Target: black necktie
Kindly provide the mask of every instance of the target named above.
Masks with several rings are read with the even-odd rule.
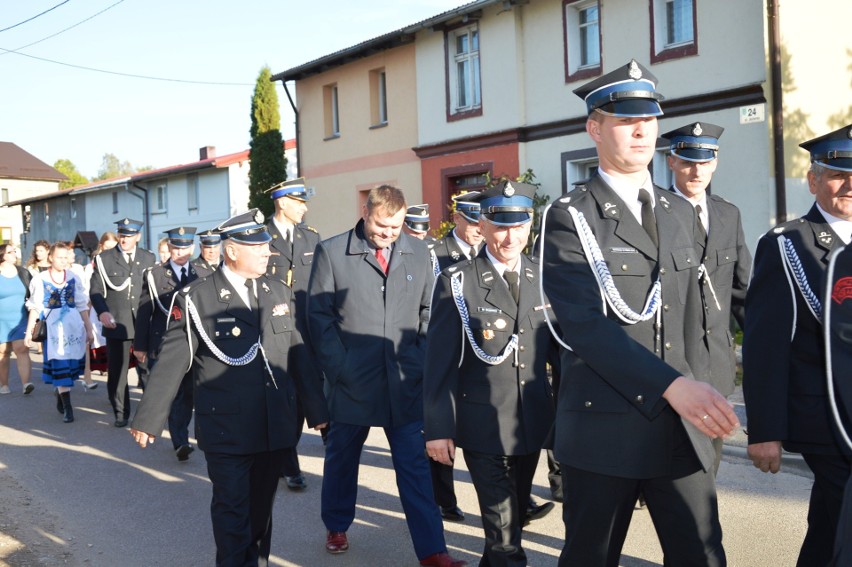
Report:
[[[259,306],[257,298],[254,287],[254,279],[246,279],[245,283],[248,293],[248,304],[251,309],[255,314],[259,314]]]
[[[516,304],[518,303],[519,299],[519,276],[517,272],[507,270],[503,272],[503,276],[507,283],[511,294]]]
[[[650,194],[646,189],[639,189],[639,200],[642,204],[641,213],[641,219],[642,225],[655,246],[659,247],[659,242],[656,222],[653,209],[653,205]]]
[[[185,287],[188,282],[188,278],[186,268],[184,265],[181,269],[180,284],[181,287]]]
[[[132,253],[131,253],[127,252],[129,253],[125,253],[126,260],[129,265],[133,263],[133,257]]]
[[[704,243],[706,242],[708,235],[706,228],[702,220],[701,216],[703,211],[701,205],[697,205],[695,207],[698,217],[698,221],[699,231]]]

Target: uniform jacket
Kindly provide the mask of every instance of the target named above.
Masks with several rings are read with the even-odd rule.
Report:
[[[733,337],[730,330],[730,316],[734,316],[740,327],[744,326],[745,299],[751,268],[752,258],[745,242],[739,208],[716,195],[707,195],[708,214],[710,219],[710,231],[706,241],[702,238],[697,239],[696,248],[702,259],[710,285],[705,277],[700,279],[701,292],[704,315],[704,336],[701,341],[709,356],[709,362],[706,366],[710,373],[703,376],[696,375],[697,379],[708,382],[724,396],[730,395],[735,389],[736,365]]]
[[[432,249],[438,261],[440,270],[444,270],[451,265],[463,260],[467,260],[466,254],[462,251],[453,235],[454,228],[442,238],[437,241]]]
[[[831,297],[830,308],[825,315],[831,330],[830,343],[832,378],[839,412],[847,435],[852,439],[852,382],[849,378],[852,373],[852,246],[845,246],[836,258],[831,281],[827,282],[826,297]]]
[[[452,438],[458,446],[478,452],[497,455],[524,455],[540,451],[553,424],[554,401],[546,370],[548,352],[555,344],[546,325],[538,283],[539,273],[537,262],[528,257],[522,257],[518,306],[514,302],[507,285],[483,251],[476,259],[456,264],[443,272],[436,283],[432,304],[424,372],[424,416],[426,440]],[[512,334],[517,333],[519,344],[516,364],[513,354],[498,365],[489,365],[477,357],[463,331],[461,319],[451,291],[450,280],[454,273],[463,274],[463,293],[470,315],[470,327],[477,343],[488,355],[499,355],[508,343]]]
[[[115,318],[117,326],[113,329],[103,328],[103,336],[108,339],[132,340],[134,336],[135,321],[142,290],[143,273],[146,269],[154,266],[156,262],[154,254],[137,246],[132,264],[128,264],[119,246],[98,254],[93,260],[94,264],[90,285],[90,297],[92,304],[98,315],[108,311]],[[99,265],[103,267],[103,273],[113,286],[120,287],[130,278],[130,283],[125,289],[118,291],[109,286],[102,275]]]
[[[314,229],[303,224],[295,225],[293,232],[293,242],[292,246],[286,243],[280,231],[272,220],[266,226],[273,239],[270,245],[272,254],[267,269],[267,277],[278,279],[291,287],[294,293],[294,306],[298,325],[301,332],[307,334],[305,311],[307,300],[307,292],[315,248],[320,241],[320,235]],[[292,272],[288,283],[288,274],[292,267]]]
[[[180,275],[172,271],[170,261],[163,265],[157,265],[146,271],[143,281],[143,291],[136,318],[134,340],[133,346],[135,351],[146,353],[151,356],[156,356],[166,330],[168,312],[171,308],[173,295],[180,287]],[[187,262],[187,278],[189,283],[212,274],[212,271],[196,265],[195,261]],[[154,284],[154,289],[149,285],[148,276],[149,271]],[[167,311],[161,310],[160,305]]]
[[[324,374],[327,397],[332,420],[355,425],[378,426],[398,426],[422,419],[422,372],[431,293],[434,279],[428,251],[424,243],[403,233],[394,244],[388,274],[384,276],[363,232],[363,220],[354,229],[321,242],[316,248],[309,288],[308,319],[312,345]]]
[[[220,266],[221,262],[215,265],[216,266],[212,265],[206,260],[201,256],[200,256],[192,260],[192,264],[198,269],[203,269],[208,272],[212,272],[217,270]]]
[[[297,442],[297,391],[310,426],[327,421],[327,411],[319,382],[310,359],[294,355],[293,347],[302,341],[295,327],[290,311],[291,291],[279,282],[262,277],[257,279],[256,286],[260,313],[256,314],[249,310],[223,274],[217,270],[213,275],[188,285],[179,292],[176,302],[177,310],[163,340],[159,362],[152,370],[132,425],[134,429],[157,435],[162,431],[176,392],[189,366],[194,383],[195,431],[200,450],[232,454],[246,454],[270,451],[294,446]],[[259,337],[275,379],[269,376],[261,351],[248,365],[234,366],[221,362],[198,332],[203,329],[211,343],[225,355],[235,358],[245,355]],[[200,320],[189,323],[191,315],[187,311],[188,297],[196,307]]]
[[[699,257],[694,247],[697,231],[696,214],[689,203],[667,191],[655,187],[655,213],[660,241],[658,250],[620,198],[598,175],[554,203],[547,216],[544,243],[544,287],[561,328],[563,339],[574,351],[563,351],[561,381],[557,406],[554,452],[558,462],[592,472],[628,478],[649,478],[668,474],[672,453],[673,435],[682,422],[693,448],[705,469],[712,465],[715,456],[710,439],[678,416],[661,395],[678,376],[693,377],[687,359],[686,342],[697,341],[701,333],[701,306],[697,275]],[[655,338],[654,318],[631,325],[622,322],[609,305],[603,306],[600,289],[583,250],[568,206],[581,212],[595,237],[621,297],[635,311],[640,311],[658,274],[662,285],[660,339]]]
[[[822,325],[809,308],[794,279],[788,280],[778,243],[781,237],[788,239],[796,251],[809,286],[822,306],[825,274],[830,252],[843,244],[814,205],[806,216],[782,224],[761,237],[755,255],[754,271],[747,295],[743,350],[744,380],[743,384],[748,422],[749,443],[781,441],[787,451],[836,455],[842,449],[830,413],[825,377],[826,365]]]

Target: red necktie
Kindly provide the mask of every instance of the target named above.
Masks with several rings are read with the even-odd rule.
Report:
[[[388,267],[388,263],[385,257],[382,249],[376,249],[375,253],[378,262],[383,272],[387,275]]]

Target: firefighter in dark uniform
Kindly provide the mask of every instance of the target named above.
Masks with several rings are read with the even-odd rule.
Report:
[[[829,357],[827,367],[827,382],[834,391],[836,412],[834,418],[843,441],[847,447],[852,448],[852,384],[852,246],[845,246],[831,255],[824,297],[831,299],[825,302],[825,318],[824,333]],[[852,567],[852,477],[849,478],[845,488],[835,541],[835,548],[832,566],[840,567]],[[849,159],[849,167],[852,168],[852,159]],[[847,157],[852,158],[852,151]]]
[[[830,252],[852,241],[852,124],[832,132],[799,145],[810,152],[811,166],[806,179],[816,202],[805,216],[782,224],[766,233],[758,242],[752,278],[747,295],[743,351],[744,376],[743,387],[746,405],[749,440],[748,453],[755,466],[764,472],[777,472],[781,467],[781,449],[801,454],[814,475],[808,515],[808,530],[798,558],[798,566],[827,566],[831,558],[844,489],[850,474],[850,449],[841,439],[839,430],[831,415],[825,377],[826,370],[822,320],[824,305],[829,299],[822,294]]]
[[[752,258],[745,241],[740,212],[736,206],[721,197],[707,192],[718,163],[719,139],[724,131],[722,127],[706,122],[695,122],[668,132],[660,136],[670,142],[670,154],[666,160],[673,173],[673,185],[670,190],[689,201],[695,209],[700,226],[696,249],[702,256],[700,271],[701,293],[704,315],[703,327],[704,334],[698,347],[706,350],[709,357],[708,375],[695,377],[709,383],[725,397],[735,392],[736,362],[733,337],[730,326],[732,315],[740,327],[744,326],[745,299],[751,268]],[[716,456],[713,471],[717,474],[724,442],[718,437],[713,440]]]
[[[263,216],[255,209],[225,221],[217,229],[224,240],[224,264],[218,271],[179,290],[172,312],[172,319],[162,344],[159,363],[155,367],[130,429],[136,442],[145,448],[161,431],[188,367],[194,380],[195,432],[199,447],[204,452],[212,488],[211,514],[216,548],[216,565],[267,565],[270,551],[273,505],[286,448],[295,446],[300,425],[297,418],[297,394],[311,427],[323,427],[328,419],[327,406],[311,360],[292,348],[302,341],[291,314],[291,289],[266,276],[270,237],[263,224]]]
[[[430,247],[433,269],[436,277],[446,268],[458,262],[475,258],[482,244],[482,236],[479,226],[479,203],[477,202],[478,192],[469,192],[452,198],[456,207],[452,215],[454,228]],[[460,522],[465,518],[457,503],[453,479],[453,465],[440,462],[432,459],[430,463],[435,498],[441,510],[442,518],[449,521]]]
[[[538,283],[538,262],[522,253],[529,240],[535,186],[511,181],[504,181],[478,194],[480,206],[480,226],[487,246],[476,258],[452,265],[442,272],[434,290],[424,369],[424,414],[427,453],[433,460],[452,466],[456,447],[464,448],[464,455],[478,498],[486,538],[481,565],[527,566],[526,555],[521,545],[521,533],[534,474],[544,442],[553,424],[554,401],[546,370],[548,351],[557,349],[547,325]]]
[[[453,230],[438,241],[434,248],[434,252],[438,260],[440,271],[459,261],[474,258],[481,248],[482,236],[479,226],[479,215],[478,192],[471,192],[453,197],[455,208],[452,217],[454,225]]]
[[[437,239],[429,235],[430,225],[429,204],[420,204],[408,207],[406,213],[404,221],[403,230],[406,234],[424,241],[430,248],[434,248],[435,243],[437,243]]]
[[[715,457],[711,437],[730,436],[739,424],[729,402],[710,385],[693,379],[687,344],[701,336],[702,320],[695,241],[698,228],[694,210],[686,201],[653,184],[648,167],[654,156],[661,109],[654,76],[633,60],[626,65],[574,90],[587,106],[586,131],[595,144],[600,165],[596,174],[550,206],[543,223],[543,286],[561,330],[562,360],[555,424],[554,452],[563,474],[563,520],[567,529],[559,566],[605,567],[617,565],[638,495],[643,492],[668,565],[726,565],[712,466]]]
[[[134,339],[135,320],[141,295],[144,270],[155,265],[156,259],[154,254],[137,246],[143,222],[125,218],[116,222],[119,245],[101,253],[93,260],[94,268],[90,284],[90,299],[103,326],[103,334],[107,342],[108,370],[107,391],[115,416],[114,426],[126,427],[130,416],[130,400],[127,376],[130,357],[130,342]]]
[[[197,233],[201,250],[199,257],[192,261],[196,268],[202,268],[210,272],[215,271],[221,264],[221,238],[213,229]]]
[[[212,275],[212,270],[197,267],[189,260],[193,252],[196,227],[178,227],[166,231],[170,256],[167,262],[155,266],[146,271],[143,281],[143,291],[136,320],[134,345],[134,353],[140,365],[146,365],[150,373],[157,361],[163,337],[171,319],[171,312],[176,291],[201,277]],[[193,403],[191,374],[187,373],[184,378],[172,404],[168,422],[171,440],[178,460],[185,463],[194,449],[189,442],[188,428],[191,420]]]
[[[290,287],[293,292],[293,309],[296,323],[305,343],[297,348],[306,349],[311,353],[307,328],[306,313],[307,291],[315,247],[320,242],[320,236],[315,229],[303,223],[304,216],[308,210],[307,203],[308,198],[304,178],[281,182],[267,190],[275,206],[275,213],[267,224],[267,229],[272,239],[270,246],[272,255],[269,260],[266,276],[277,279]],[[288,488],[293,491],[300,491],[305,489],[307,485],[299,464],[297,447],[288,448],[282,475]]]

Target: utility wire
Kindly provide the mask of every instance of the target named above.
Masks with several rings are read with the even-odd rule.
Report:
[[[208,81],[197,81],[181,79],[158,77],[120,72],[94,68],[85,66],[62,62],[35,56],[0,47],[0,51],[59,65],[100,73],[141,79],[189,84],[224,86],[254,86],[255,83],[222,82]]]
[[[4,50],[4,53],[0,53],[0,55],[5,55],[13,52],[17,52],[57,36],[78,26],[92,19],[125,1],[126,0],[118,0],[118,1],[91,16],[76,23],[57,32],[33,42],[19,47],[13,50]]]
[[[23,24],[33,20],[69,2],[71,0],[64,0],[58,4],[38,14],[20,22],[11,26],[1,29],[0,28],[0,33],[1,33],[19,26]]]

